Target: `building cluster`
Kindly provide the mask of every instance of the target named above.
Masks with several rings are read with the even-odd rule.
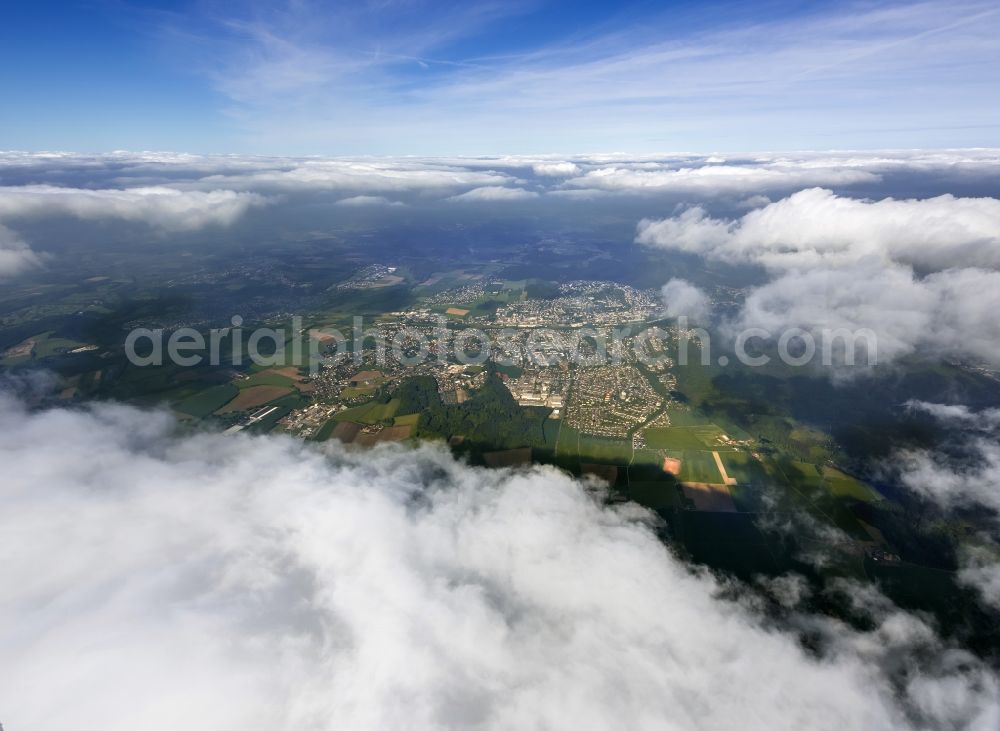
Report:
[[[626,285],[614,285],[598,282],[576,282],[560,285],[560,295],[551,299],[527,299],[513,302],[500,306],[490,320],[491,325],[505,327],[563,327],[612,326],[630,322],[642,322],[656,315],[662,308],[657,295],[653,291],[638,290]]]
[[[468,274],[470,280],[467,284],[457,287],[447,289],[424,297],[423,301],[425,306],[436,307],[473,304],[493,294],[503,291],[503,283],[501,279],[477,277]]]
[[[469,328],[473,324],[486,339],[489,359],[502,367],[503,382],[521,406],[545,406],[570,426],[585,434],[642,441],[642,428],[669,424],[665,395],[677,387],[672,360],[668,355],[668,340],[677,334],[661,330],[637,340],[635,334],[616,339],[614,328],[650,321],[661,310],[657,293],[605,282],[581,281],[561,284],[552,299],[523,299],[499,306],[494,315],[483,315],[444,327],[439,311],[442,306],[472,305],[503,285],[499,280],[481,278],[423,299],[419,306],[386,314],[365,329],[356,352],[328,354],[314,380],[316,404],[288,415],[282,423],[287,430],[309,436],[338,410],[369,401],[377,392],[395,390],[405,378],[421,375],[433,376],[444,403],[462,403],[485,382],[486,369],[480,361],[480,343]],[[392,267],[372,266],[359,271],[351,280],[352,286],[381,281],[392,274]]]
[[[365,267],[353,274],[350,279],[337,285],[337,289],[368,289],[385,287],[403,282],[403,278],[397,275],[397,267],[379,264],[374,264]]]
[[[278,422],[286,432],[296,435],[302,438],[308,438],[314,436],[331,417],[343,407],[337,404],[315,402],[305,407],[292,411]]]
[[[655,392],[646,378],[632,364],[580,369],[574,371],[566,420],[566,424],[586,434],[624,439],[646,422],[648,418],[663,407],[663,399]]]
[[[561,418],[564,409],[571,378],[569,368],[533,368],[524,370],[517,378],[505,378],[505,383],[513,396],[521,406],[544,406],[552,409],[551,418]]]

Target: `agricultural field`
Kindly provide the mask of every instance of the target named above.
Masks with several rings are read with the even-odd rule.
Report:
[[[657,427],[644,430],[647,447],[655,449],[691,450],[708,449],[731,449],[720,443],[720,438],[725,434],[716,424],[703,424],[695,426],[681,426]]]
[[[289,394],[293,390],[286,386],[268,385],[257,385],[239,389],[236,397],[217,410],[216,413],[225,414],[240,411],[245,411],[269,403]]]
[[[497,451],[485,452],[482,456],[486,464],[491,467],[503,467],[526,466],[532,463],[532,451],[530,447],[524,447]]]
[[[872,488],[860,481],[832,467],[823,467],[822,472],[828,488],[834,496],[854,499],[865,502],[876,502],[882,500],[881,496]]]
[[[66,353],[77,348],[88,347],[85,343],[67,338],[54,336],[54,331],[47,331],[26,339],[4,350],[0,355],[0,366],[11,366],[21,364],[29,361],[33,358],[42,359]]]
[[[226,384],[209,387],[185,398],[173,405],[174,410],[197,418],[203,418],[219,410],[229,403],[240,394],[240,390],[232,384]]]
[[[626,488],[626,494],[629,499],[654,510],[676,509],[680,504],[679,486],[673,481],[642,481],[630,479]]]
[[[556,451],[556,456],[570,457],[576,460],[599,462],[611,462],[619,464],[628,464],[632,458],[632,447],[630,442],[584,434],[562,422],[559,427]]]
[[[718,453],[728,474],[732,478],[740,485],[764,484],[774,481],[759,460],[751,454],[744,452],[728,452],[719,450]]]
[[[372,424],[392,419],[400,405],[400,399],[392,399],[384,404],[374,401],[340,411],[333,417],[338,421],[352,421],[367,424]]]
[[[723,480],[712,452],[708,451],[684,450],[682,454],[680,471],[678,477],[681,482],[723,484]]]
[[[373,433],[369,432],[362,432],[356,435],[352,443],[362,447],[370,447],[380,443],[401,441],[410,437],[413,430],[413,426],[390,426]]]
[[[690,501],[695,510],[711,512],[736,512],[736,507],[729,489],[726,485],[710,483],[685,482],[681,485],[685,498]]]

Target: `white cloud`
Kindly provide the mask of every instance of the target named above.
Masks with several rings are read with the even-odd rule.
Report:
[[[739,314],[726,328],[732,334],[747,328],[764,328],[776,338],[788,328],[801,328],[809,332],[817,343],[834,342],[824,331],[846,329],[859,335],[855,362],[859,365],[868,362],[864,330],[874,333],[876,344],[873,362],[887,364],[903,356],[918,352],[935,356],[962,356],[1000,363],[1000,324],[992,314],[1000,305],[1000,272],[973,269],[949,270],[920,278],[907,266],[869,261],[837,268],[818,267],[806,271],[793,270],[752,291],[747,295]]]
[[[1000,428],[1000,408],[988,408],[977,412],[962,404],[944,404],[928,402],[917,400],[908,400],[904,406],[911,412],[923,412],[943,421],[949,421],[957,423],[966,428],[970,428],[981,431],[987,431]]]
[[[538,197],[538,193],[520,188],[511,188],[499,186],[485,186],[476,188],[461,194],[452,197],[448,200],[462,202],[519,201]]]
[[[711,308],[711,302],[707,294],[684,279],[673,278],[663,287],[661,292],[665,307],[664,316],[670,318],[686,317],[691,324],[706,324],[710,318]]]
[[[969,445],[978,452],[975,464],[957,467],[940,456],[926,451],[904,452],[898,456],[903,482],[911,489],[947,507],[958,507],[973,502],[1000,513],[1000,446],[992,439],[971,439]]]
[[[837,196],[830,191],[814,187],[747,213],[735,222],[709,218],[703,209],[694,207],[671,219],[643,221],[639,227],[639,242],[693,252],[726,261],[758,263],[773,269],[853,263],[871,257],[937,270],[958,266],[1000,267],[1000,200],[989,198],[956,198],[950,195],[920,200],[893,200],[868,201]]]
[[[1000,514],[1000,410],[994,408],[976,412],[966,406],[911,401],[906,404],[908,409],[931,415],[949,428],[953,442],[961,442],[966,456],[957,462],[945,453],[932,453],[924,450],[900,452],[899,458],[902,482],[916,492],[948,508],[966,505],[971,501],[991,509]]]
[[[947,510],[957,509],[966,510],[975,505],[992,512],[994,518],[1000,523],[1000,408],[988,408],[978,411],[961,404],[945,404],[911,400],[904,405],[909,411],[926,414],[938,420],[948,430],[943,448],[935,451],[921,450],[903,450],[896,455],[895,463],[902,483],[912,491],[932,501]],[[959,553],[961,567],[957,575],[959,582],[976,590],[985,605],[1000,610],[1000,547],[986,534],[969,540]]]
[[[731,221],[711,218],[698,206],[664,220],[644,220],[638,225],[637,241],[652,246],[701,254],[709,259],[760,265],[772,272],[773,281],[750,292],[730,331],[759,326],[778,336],[783,329],[801,327],[821,341],[824,329],[870,330],[877,336],[878,362],[884,363],[915,351],[965,356],[1000,363],[1000,325],[993,315],[1000,303],[1000,199],[958,198],[948,195],[929,199],[865,201],[841,197],[822,189],[804,190]]]
[[[656,155],[592,154],[564,158],[540,156],[454,157],[273,157],[234,155],[196,155],[184,153],[117,152],[99,155],[0,152],[0,173],[8,185],[46,183],[69,188],[128,188],[164,186],[181,190],[223,190],[290,193],[330,191],[347,195],[378,195],[399,193],[451,195],[478,187],[495,186],[509,187],[522,183],[508,171],[519,168],[532,171],[550,194],[573,195],[582,188],[589,195],[682,194],[686,197],[714,199],[720,195],[745,197],[755,208],[766,202],[759,190],[797,189],[809,185],[843,185],[879,181],[887,174],[911,174],[934,180],[993,180],[1000,171],[1000,150],[934,150],[926,151],[834,152],[732,156],[725,164],[713,164],[714,157],[698,155]]]
[[[438,448],[322,452],[288,439],[176,434],[171,418],[113,405],[27,413],[8,401],[0,411],[0,460],[11,466],[0,486],[0,649],[0,705],[7,728],[197,729],[350,728],[761,728],[894,729],[909,726],[904,707],[921,711],[920,726],[990,726],[997,717],[997,679],[964,653],[935,651],[910,668],[906,685],[895,691],[882,668],[913,642],[935,642],[927,626],[901,613],[879,619],[872,634],[825,621],[833,652],[822,659],[806,655],[793,636],[763,626],[751,609],[717,598],[717,582],[690,571],[662,546],[635,507],[605,508],[558,470],[483,471],[460,464]]]
[[[27,270],[41,266],[41,258],[22,239],[9,229],[0,224],[0,278],[12,276]]]
[[[580,168],[574,163],[565,161],[559,162],[540,162],[532,165],[532,169],[535,174],[539,176],[558,177],[566,177],[580,173]]]
[[[1000,611],[1000,547],[991,541],[987,541],[984,545],[967,549],[962,557],[962,566],[957,574],[959,582],[973,588],[979,595],[984,604]]]
[[[566,185],[588,189],[596,189],[615,192],[646,193],[676,192],[681,193],[695,193],[707,197],[730,194],[748,195],[763,190],[800,188],[806,186],[841,186],[877,182],[881,179],[877,174],[863,170],[843,167],[817,168],[800,168],[753,165],[704,165],[697,167],[676,167],[664,165],[649,169],[637,169],[633,166],[626,167],[612,166],[599,168],[567,181]]]
[[[287,160],[253,172],[209,175],[196,180],[197,187],[215,187],[245,190],[321,190],[348,191],[360,194],[395,192],[447,192],[480,186],[503,185],[513,180],[510,176],[493,171],[472,170],[432,159],[416,159],[396,158],[368,159],[332,158],[309,160]]]
[[[0,186],[0,215],[1,219],[58,215],[67,215],[87,219],[111,218],[130,221],[140,221],[165,230],[193,230],[209,225],[230,225],[251,207],[264,204],[266,199],[256,194],[229,190],[185,191],[163,186],[143,187],[123,189],[97,189],[67,188],[48,185]]]
[[[378,196],[358,195],[338,200],[334,205],[349,207],[386,206],[386,205],[397,206],[405,205],[398,201],[392,201],[382,196]]]

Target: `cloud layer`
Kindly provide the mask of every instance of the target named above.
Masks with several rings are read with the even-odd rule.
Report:
[[[0,219],[7,220],[15,218],[67,215],[83,219],[114,219],[142,222],[161,229],[174,231],[193,230],[209,225],[230,225],[252,206],[265,204],[266,199],[260,195],[230,190],[184,191],[164,186],[137,187],[125,189],[96,189],[66,188],[49,185],[27,185],[12,187],[0,187]]]
[[[328,455],[286,439],[177,434],[171,418],[114,405],[28,414],[9,401],[0,412],[0,454],[11,469],[0,487],[0,577],[6,590],[0,600],[0,705],[8,728],[61,729],[69,725],[115,729],[400,728],[770,728],[889,729],[914,724],[964,723],[986,728],[997,719],[996,678],[962,653],[912,669],[902,692],[893,689],[881,658],[914,642],[936,645],[929,628],[907,615],[883,613],[872,636],[829,623],[830,651],[823,660],[807,656],[792,636],[764,626],[753,609],[717,597],[718,583],[686,569],[657,541],[642,510],[602,507],[582,486],[554,470],[484,471],[463,466],[435,447],[349,452],[333,447]]]

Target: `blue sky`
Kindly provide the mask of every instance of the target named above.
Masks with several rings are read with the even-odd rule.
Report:
[[[1000,8],[994,2],[922,3],[726,3],[448,2],[395,0],[342,3],[125,2],[121,0],[19,4],[6,8],[0,30],[0,149],[93,151],[143,149],[281,154],[459,154],[769,150],[997,146],[1000,142]]]

